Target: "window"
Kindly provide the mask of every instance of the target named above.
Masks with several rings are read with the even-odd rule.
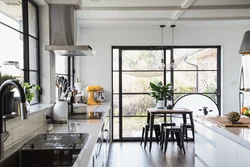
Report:
[[[112,75],[113,83],[112,97],[113,111],[113,140],[135,140],[140,138],[143,125],[146,123],[147,112],[147,108],[156,106],[156,100],[149,96],[150,89],[149,86],[149,82],[157,82],[161,81],[165,84],[170,82],[173,84],[174,94],[174,103],[183,96],[190,93],[202,93],[212,98],[220,109],[220,46],[176,46],[173,48],[168,46],[164,46],[163,50],[157,46],[114,46],[112,56],[113,64],[112,62],[113,71]],[[165,69],[160,69],[159,67],[163,54],[164,56]],[[163,118],[156,118],[156,122],[163,122]],[[174,59],[174,69],[169,66]]]
[[[4,75],[10,75],[18,79],[22,82],[29,82],[32,84],[36,84],[40,85],[40,77],[39,54],[39,40],[38,17],[38,7],[33,1],[29,0],[18,0],[16,1],[0,1],[0,65],[0,72]],[[36,92],[35,98],[32,100],[31,104],[39,103],[39,92]]]
[[[63,92],[65,92],[69,86],[74,86],[74,57],[61,56],[57,55],[56,54],[55,59],[56,65],[55,63],[56,80],[57,84],[60,85],[62,86],[56,86],[56,99],[58,99],[62,98]]]

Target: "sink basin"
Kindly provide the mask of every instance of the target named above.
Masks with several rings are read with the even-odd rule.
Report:
[[[0,167],[20,167],[19,165],[20,161],[20,157],[19,150],[15,152],[8,157],[0,161]]]
[[[60,166],[69,167],[73,166],[74,163],[83,146],[87,140],[89,135],[86,133],[52,133],[48,134],[40,134],[35,137],[26,143],[17,151],[12,154],[8,157],[0,161],[0,167],[56,167]]]
[[[62,152],[57,150],[49,152],[42,150],[31,151],[27,151],[23,152],[22,150],[18,150],[12,154],[8,157],[0,161],[0,167],[52,167],[61,166],[68,167],[72,167],[75,160],[80,151],[81,150],[71,150],[67,152],[67,155]],[[57,154],[53,153],[55,152],[59,154]],[[70,158],[73,157],[74,159]]]

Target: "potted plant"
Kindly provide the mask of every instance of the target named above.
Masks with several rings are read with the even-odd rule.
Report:
[[[24,89],[26,101],[27,111],[28,113],[30,110],[30,104],[32,100],[35,96],[35,91],[36,91],[41,89],[39,85],[33,84],[27,83],[29,82],[24,82],[22,85]]]
[[[152,92],[149,94],[156,99],[157,104],[157,108],[164,108],[165,100],[166,100],[172,97],[173,90],[172,89],[172,85],[173,84],[169,83],[165,85],[160,81],[160,82],[157,83],[157,84],[150,82],[150,87]]]

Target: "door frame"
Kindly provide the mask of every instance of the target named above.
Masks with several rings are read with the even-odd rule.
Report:
[[[118,46],[111,46],[111,86],[112,84],[111,97],[112,107],[111,111],[112,111],[111,115],[112,137],[112,141],[137,141],[141,139],[139,137],[135,137],[131,138],[125,137],[122,136],[123,128],[123,121],[122,120],[124,116],[122,116],[122,94],[123,96],[122,89],[122,51],[127,50],[160,50],[164,49],[164,62],[166,65],[166,50],[170,50],[170,61],[174,60],[174,54],[173,50],[175,49],[186,48],[191,48],[189,49],[196,48],[213,48],[217,49],[217,100],[217,104],[219,111],[219,115],[221,115],[221,46],[219,45],[202,45],[204,46],[196,45],[189,46],[187,45],[183,45],[179,46],[173,46],[175,47],[169,46]],[[119,139],[114,139],[114,131],[113,133],[114,126],[113,119],[114,121],[113,110],[113,94],[114,96],[113,87],[113,71],[114,73],[113,66],[113,50],[115,49],[119,49],[119,66],[118,70],[119,74],[119,94],[118,92],[119,98]],[[169,70],[164,69],[163,71],[164,75],[164,84],[166,84],[166,73],[167,71],[171,72],[170,82],[174,84],[173,82],[174,80],[174,71],[173,69]],[[135,117],[147,117],[145,116],[132,116]],[[143,94],[141,93],[130,93],[133,94]],[[149,93],[144,93],[147,94]],[[177,94],[179,93],[174,93]],[[210,93],[213,94],[215,93]]]

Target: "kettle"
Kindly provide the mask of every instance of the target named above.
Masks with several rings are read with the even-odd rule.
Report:
[[[55,123],[67,123],[68,119],[68,102],[66,100],[60,99],[61,100],[57,100],[54,106],[53,117]]]

